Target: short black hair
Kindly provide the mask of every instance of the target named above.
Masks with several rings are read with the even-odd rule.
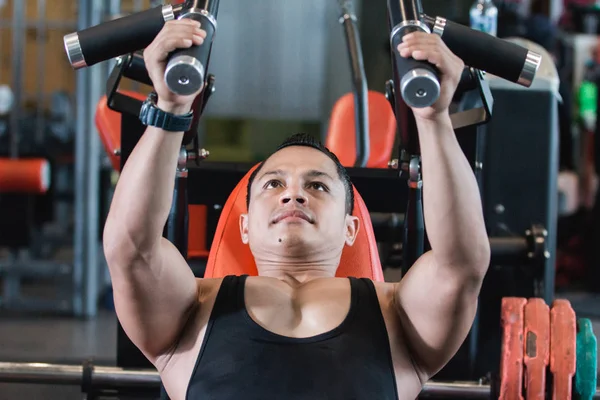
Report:
[[[354,207],[354,195],[353,186],[349,176],[345,168],[340,162],[336,155],[332,152],[319,141],[307,134],[303,133],[299,133],[291,136],[278,146],[275,152],[287,147],[294,146],[301,146],[310,147],[320,151],[326,155],[335,163],[338,174],[344,185],[346,193],[346,213],[352,215]],[[248,181],[247,188],[246,204],[249,209],[251,193],[251,187],[254,180],[259,172],[262,168],[266,160],[259,164],[250,176]]]

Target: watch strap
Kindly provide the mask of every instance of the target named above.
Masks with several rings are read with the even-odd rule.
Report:
[[[191,128],[193,121],[193,110],[183,115],[177,115],[161,110],[157,105],[157,93],[151,92],[146,100],[143,104],[140,113],[139,118],[142,123],[147,126],[153,126],[167,131],[176,132],[186,132]]]
[[[184,115],[176,115],[164,111],[155,106],[153,106],[148,108],[145,120],[146,125],[154,126],[167,131],[178,132],[183,132],[188,131],[191,127],[193,119],[193,112],[190,112]]]

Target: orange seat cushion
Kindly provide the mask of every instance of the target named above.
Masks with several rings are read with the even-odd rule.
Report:
[[[390,104],[383,93],[375,91],[368,91],[369,141],[370,151],[366,168],[388,168],[388,164],[391,159],[397,131],[397,122]],[[334,153],[345,167],[355,166],[356,156],[356,134],[355,105],[353,93],[348,93],[340,98],[335,104],[330,117],[330,122],[325,145]]]
[[[239,224],[240,215],[247,212],[246,201],[247,186],[248,180],[256,165],[242,179],[233,190],[223,208],[212,244],[204,278],[215,278],[230,275],[244,275],[257,276],[258,272],[254,259],[249,247],[242,242]],[[363,200],[359,193],[354,189],[355,199],[354,215],[360,219],[360,227],[357,237],[353,246],[346,246],[343,251],[336,277],[365,277],[377,281],[383,281],[384,279],[369,213]]]

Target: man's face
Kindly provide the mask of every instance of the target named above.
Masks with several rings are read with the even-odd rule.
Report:
[[[346,198],[345,187],[338,174],[335,163],[326,155],[312,147],[292,146],[283,149],[272,155],[263,165],[252,184],[250,204],[248,214],[241,216],[240,225],[243,242],[248,244],[256,257],[267,254],[284,257],[288,256],[327,257],[341,252],[345,244],[352,245],[358,230],[358,219],[346,214]]]

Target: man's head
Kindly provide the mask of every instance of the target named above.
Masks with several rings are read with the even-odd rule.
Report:
[[[259,165],[249,178],[247,199],[248,213],[241,216],[240,225],[243,242],[249,244],[255,256],[261,257],[265,254],[283,258],[304,256],[308,259],[318,257],[335,257],[340,255],[344,245],[352,245],[358,231],[358,219],[352,216],[354,201],[353,187],[345,169],[334,154],[310,136],[298,133],[282,143],[270,157]]]

